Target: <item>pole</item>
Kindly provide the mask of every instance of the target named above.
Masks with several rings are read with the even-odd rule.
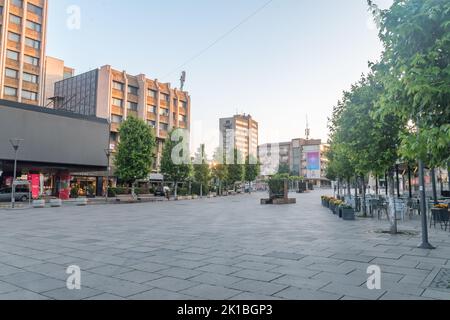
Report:
[[[111,155],[107,154],[107,159],[108,163],[107,172],[106,185],[105,200],[107,204],[108,202],[109,183],[110,171],[110,156]]]
[[[450,160],[448,163],[447,173],[448,187],[449,192],[450,190]]]
[[[420,191],[420,195],[421,207],[422,215],[421,213],[422,229],[422,242],[419,246],[419,248],[426,249],[436,249],[429,243],[428,236],[427,213],[427,209],[425,189],[425,181],[424,168],[424,164],[422,160],[419,160],[419,169]]]
[[[412,199],[412,182],[411,171],[411,167],[408,163],[408,176],[409,192],[409,198]]]
[[[388,175],[389,174],[385,173],[385,192],[387,197],[389,193],[388,186]]]
[[[375,178],[376,182],[376,196],[380,195],[379,194],[379,178],[377,174]]]
[[[430,171],[432,178],[432,182],[433,196],[434,204],[436,205],[438,204],[437,189],[436,178],[435,171],[435,167],[431,168],[431,173]]]
[[[16,180],[17,164],[17,160],[18,146],[13,148],[15,149],[15,154],[14,167],[13,178],[11,192],[11,205],[14,210],[15,206],[15,184]]]

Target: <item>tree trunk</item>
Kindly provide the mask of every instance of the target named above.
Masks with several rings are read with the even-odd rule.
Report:
[[[132,181],[131,187],[132,191],[131,189],[131,194],[134,201],[136,199],[135,186],[136,181],[134,181],[133,183]]]
[[[362,180],[362,189],[363,193],[362,204],[362,208],[364,217],[367,217],[366,197],[366,184],[364,175],[361,176]]]
[[[351,199],[351,185],[350,178],[347,178],[347,190],[349,198]]]
[[[203,198],[203,185],[201,182],[200,187],[200,198]]]
[[[178,184],[176,181],[174,184],[174,196],[176,200],[177,198]]]
[[[388,197],[388,217],[391,224],[390,232],[393,234],[398,234],[397,221],[395,202],[395,184],[394,177],[393,173],[390,173],[388,177],[388,192],[389,190]]]
[[[358,180],[356,176],[355,179],[355,210],[358,210],[357,204],[358,192]]]
[[[379,194],[379,177],[377,174],[375,178],[376,182],[376,196],[380,195]]]
[[[430,172],[432,180],[432,184],[433,196],[434,204],[438,204],[437,187],[436,180],[435,167],[431,168]]]
[[[388,175],[389,174],[385,173],[385,192],[387,197],[389,194],[389,188]]]

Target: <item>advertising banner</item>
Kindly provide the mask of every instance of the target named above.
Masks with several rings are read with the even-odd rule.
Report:
[[[319,179],[320,177],[320,152],[309,152],[306,154],[307,164],[307,171],[306,178],[313,179]]]
[[[71,177],[69,173],[61,173],[59,177],[60,186],[59,191],[59,198],[62,200],[68,200],[70,197],[70,183]]]
[[[28,176],[28,180],[30,183],[31,191],[30,189],[31,193],[33,199],[37,199],[39,197],[40,191],[40,174],[29,174]]]

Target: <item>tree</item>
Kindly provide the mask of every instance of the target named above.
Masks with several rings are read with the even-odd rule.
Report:
[[[238,149],[234,149],[234,160],[232,164],[227,164],[228,168],[228,176],[227,174],[228,179],[227,179],[230,184],[234,186],[234,189],[236,189],[236,183],[241,182],[243,181],[244,177],[244,172],[245,168],[243,164],[243,159],[241,154]]]
[[[288,164],[283,163],[279,165],[277,174],[290,174],[290,168]]]
[[[177,198],[178,184],[188,179],[191,173],[191,168],[189,156],[189,146],[186,135],[179,129],[178,129],[171,132],[165,142],[164,145],[161,162],[161,172],[163,173],[165,180],[172,181],[174,185],[174,196]]]
[[[132,184],[132,195],[135,196],[134,189],[136,180],[147,178],[151,170],[154,157],[153,155],[156,143],[154,132],[144,121],[133,117],[130,117],[122,123],[119,129],[120,139],[118,146],[118,150],[114,162],[116,169],[115,171],[118,177],[125,182]]]
[[[249,184],[254,181],[256,180],[260,173],[260,165],[256,158],[252,155],[249,155],[246,160],[245,167],[245,179]],[[251,187],[249,190],[250,190],[251,193]]]
[[[400,153],[404,158],[415,160],[419,158],[433,167],[444,165],[450,158],[450,92],[450,2],[439,0],[413,0],[395,1],[391,8],[387,10],[379,10],[372,0],[368,0],[369,5],[379,21],[380,30],[379,36],[384,46],[384,51],[381,61],[376,67],[385,72],[383,78],[385,90],[383,99],[380,107],[384,114],[394,114],[400,118],[404,124],[411,123],[416,127],[416,135],[409,132],[401,134]]]
[[[218,194],[221,195],[222,193],[222,184],[227,181],[228,175],[228,168],[226,164],[225,163],[225,157],[224,153],[222,149],[218,148],[214,154],[214,157],[212,169],[212,175],[216,180],[218,183]]]
[[[201,145],[194,157],[193,169],[194,173],[194,180],[200,184],[200,196],[203,196],[203,190],[208,187],[211,177],[211,172],[210,167],[207,161],[207,157],[205,151],[205,145]]]

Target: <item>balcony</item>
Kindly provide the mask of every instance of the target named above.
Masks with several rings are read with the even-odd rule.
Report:
[[[114,114],[123,116],[123,108],[121,108],[117,106],[114,106],[114,104],[111,108],[111,113]]]

